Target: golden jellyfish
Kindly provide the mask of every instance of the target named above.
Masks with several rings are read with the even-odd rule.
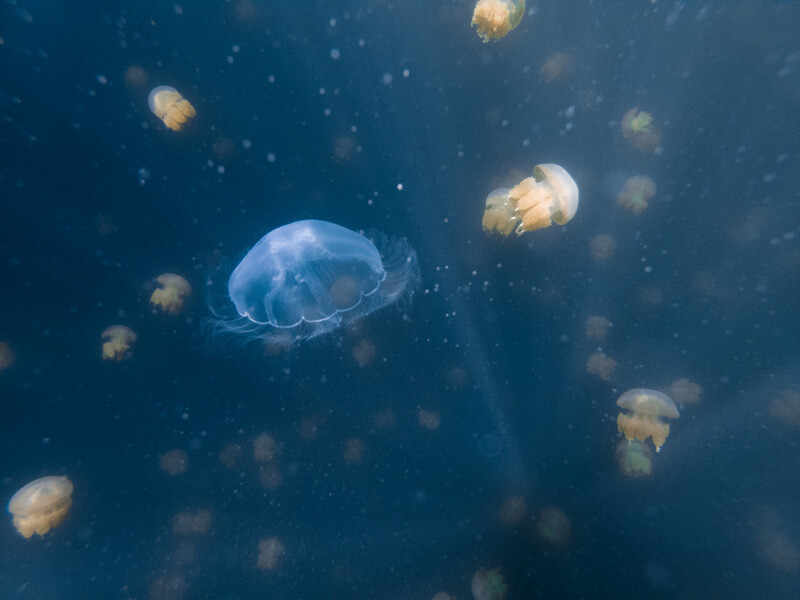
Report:
[[[1,372],[11,367],[15,363],[16,359],[15,355],[10,346],[7,342],[0,341],[0,372]]]
[[[586,368],[587,372],[598,377],[603,381],[610,382],[614,377],[618,364],[615,360],[607,356],[601,352],[591,354],[587,361]]]
[[[188,281],[179,275],[171,273],[163,273],[157,277],[157,281],[160,287],[156,288],[153,292],[150,299],[151,304],[158,307],[164,312],[173,315],[179,314],[183,308],[185,297],[191,295],[192,288]]]
[[[595,315],[587,318],[585,324],[586,335],[587,339],[599,342],[605,341],[608,331],[612,325],[607,317]]]
[[[478,0],[474,9],[471,25],[477,28],[478,34],[485,43],[499,39],[505,36],[519,24],[525,12],[525,0]]]
[[[104,341],[102,348],[102,356],[103,360],[121,361],[128,356],[128,352],[137,339],[137,335],[128,327],[121,325],[113,325],[104,330],[101,336]]]
[[[649,151],[655,150],[658,146],[660,142],[660,134],[654,124],[652,114],[633,108],[627,112],[623,117],[621,125],[623,136],[633,144],[638,149]]]
[[[42,536],[52,529],[60,525],[67,518],[72,502],[73,483],[65,476],[47,476],[35,480],[22,487],[11,498],[8,505],[8,510],[13,516],[13,523],[18,532],[25,538],[29,538],[35,533]]]
[[[594,236],[590,240],[590,253],[593,260],[600,262],[604,262],[613,257],[616,247],[615,239],[611,235],[605,234],[599,234]]]
[[[169,86],[158,86],[151,91],[148,100],[149,108],[158,118],[162,120],[167,127],[175,131],[180,131],[188,120],[196,116],[196,112],[194,108],[176,89]]]
[[[480,569],[474,573],[471,583],[471,591],[475,600],[502,600],[507,597],[508,587],[505,578],[500,571],[500,567],[489,570]]]
[[[686,378],[679,378],[670,385],[668,391],[668,395],[679,404],[695,404],[700,402],[703,389],[699,384],[693,382]]]
[[[536,528],[539,535],[543,540],[555,545],[562,545],[566,543],[568,539],[571,527],[569,519],[563,511],[555,507],[548,507],[541,509]]]
[[[623,433],[628,441],[635,439],[644,442],[650,436],[658,453],[669,435],[670,426],[661,419],[666,418],[674,419],[679,417],[679,412],[671,398],[665,394],[650,389],[636,388],[627,391],[618,398],[617,405],[629,413],[621,412],[618,416],[617,423],[619,431]]]
[[[569,75],[574,70],[575,62],[574,58],[568,54],[557,52],[550,55],[540,68],[539,73],[541,79],[547,83],[550,83],[562,77]]]
[[[515,229],[517,222],[515,215],[516,210],[509,196],[510,189],[506,188],[499,188],[489,193],[486,199],[485,210],[483,217],[482,224],[483,229],[488,233],[495,232],[506,237]]]
[[[637,477],[650,475],[652,470],[652,452],[646,444],[637,440],[622,440],[617,444],[615,454],[619,469],[625,475],[629,477]]]
[[[159,457],[159,465],[162,470],[171,475],[176,476],[184,473],[188,465],[188,455],[183,449],[175,449],[164,454]]]
[[[285,546],[278,537],[271,537],[259,541],[258,547],[259,553],[257,559],[257,569],[274,571],[278,566],[278,564],[285,554]]]
[[[617,204],[630,210],[637,215],[644,211],[648,205],[648,200],[655,196],[656,192],[656,185],[654,181],[648,177],[644,176],[635,176],[628,179],[625,184],[622,191],[618,194]]]

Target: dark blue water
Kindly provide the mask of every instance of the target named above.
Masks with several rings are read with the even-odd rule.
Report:
[[[0,527],[0,598],[429,599],[439,590],[467,599],[475,570],[501,567],[512,598],[796,598],[800,593],[800,431],[795,418],[774,415],[775,399],[800,389],[800,5],[791,2],[623,3],[531,2],[520,26],[496,44],[483,44],[470,26],[472,1],[264,2],[243,0],[221,3],[6,2],[0,4],[0,337],[16,354],[16,364],[0,374],[0,473],[3,505],[21,485],[44,475],[68,475],[75,485],[70,517],[46,536],[23,539],[6,515]],[[418,255],[423,282],[412,302],[392,306],[349,327],[281,352],[214,333],[208,323],[231,269],[264,233],[308,217],[407,239]],[[504,240],[480,230],[485,196],[551,161],[567,168],[581,189],[581,207],[571,223]],[[634,386],[665,390],[681,376],[703,385],[702,402],[684,407],[648,477],[628,479],[616,467],[616,397]],[[147,93],[157,85],[174,85],[198,113],[182,132],[170,132],[147,108]],[[195,289],[181,317],[154,314],[148,302],[154,277],[179,272]],[[585,338],[585,319],[603,314],[614,324],[601,350],[620,364],[611,383],[586,373],[586,360],[599,346]],[[622,115],[635,106],[652,114],[662,139],[657,151],[638,151],[621,134]],[[616,194],[631,175],[648,175],[659,191],[639,216],[616,205]],[[102,362],[100,332],[119,322],[139,334],[128,361]],[[569,535],[559,545],[542,538],[536,528],[545,507],[558,507],[570,521]],[[174,533],[173,515],[200,509],[213,514],[207,533]],[[275,571],[257,569],[258,540],[278,536],[286,550]],[[572,69],[550,83],[539,76],[541,65],[556,51],[572,56]],[[186,472],[172,477],[159,468],[159,456],[179,447],[189,455]],[[255,462],[252,441],[266,431],[280,444],[272,463]],[[617,252],[605,263],[592,259],[589,240],[600,233],[614,236]],[[508,496],[522,496],[527,510],[516,524],[504,524],[497,514]],[[226,444],[240,444],[243,453],[231,469],[218,460]],[[361,368],[352,353],[366,339],[375,356]],[[441,421],[433,431],[419,424],[431,412]]]

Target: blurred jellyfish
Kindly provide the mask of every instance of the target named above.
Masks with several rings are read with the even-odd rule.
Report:
[[[670,385],[668,390],[668,394],[673,400],[679,404],[695,404],[700,402],[703,390],[699,384],[692,382],[686,378],[679,378]]]
[[[760,558],[768,564],[775,570],[795,575],[800,574],[800,545],[792,539],[787,531],[787,525],[783,522],[775,511],[771,509],[762,509],[755,517],[757,551]]]
[[[285,546],[278,537],[271,537],[259,541],[258,548],[259,552],[257,560],[257,567],[261,570],[268,570],[273,571],[277,569],[278,564],[285,554]]]
[[[266,463],[259,468],[259,480],[263,488],[267,490],[276,490],[283,484],[283,478],[280,469],[275,463]]]
[[[10,346],[7,342],[0,341],[0,372],[1,372],[11,367],[15,363],[16,359],[15,355]]]
[[[220,453],[219,458],[220,462],[228,468],[233,469],[241,458],[243,451],[241,446],[235,443],[229,443],[225,445]]]
[[[137,336],[132,330],[125,326],[119,325],[113,325],[104,330],[101,336],[104,341],[102,348],[102,356],[103,360],[108,360],[121,361],[126,358],[133,343],[137,340]]]
[[[489,233],[497,233],[504,236],[508,236],[515,228],[517,224],[517,220],[515,214],[516,210],[509,196],[510,189],[506,188],[499,188],[489,193],[486,199],[485,208],[482,223],[483,230]]]
[[[794,427],[800,427],[800,392],[792,389],[787,389],[782,391],[779,397],[773,399],[769,405],[769,411],[771,416],[778,419],[786,425]]]
[[[341,136],[336,139],[334,143],[333,156],[336,161],[342,163],[351,161],[358,150],[358,147],[353,137],[347,136]]]
[[[185,596],[188,586],[183,576],[176,573],[162,575],[154,580],[149,589],[148,600],[182,600]]]
[[[252,248],[231,274],[228,284],[229,295],[242,319],[231,321],[223,319],[216,322],[217,329],[253,335],[267,342],[285,346],[322,335],[349,324],[401,299],[409,299],[418,285],[420,277],[416,254],[405,239],[379,240],[380,250],[367,238],[343,227],[324,221],[306,220],[279,227],[266,235]]]
[[[548,57],[541,67],[539,71],[540,78],[548,84],[556,80],[567,76],[572,73],[575,67],[575,61],[573,56],[564,53],[556,52]]]
[[[435,594],[431,599],[432,600],[455,600],[457,599],[453,596],[452,596],[446,592],[442,591]]]
[[[527,513],[527,505],[524,498],[519,495],[513,495],[505,498],[499,512],[499,517],[502,523],[509,526],[516,525],[520,523]]]
[[[253,454],[256,461],[265,462],[273,460],[278,448],[278,444],[274,437],[265,432],[261,434],[254,440],[253,447]]]
[[[13,495],[8,504],[8,512],[12,514],[14,526],[23,537],[29,538],[35,533],[42,536],[52,529],[60,525],[67,518],[72,502],[73,483],[65,476],[47,476],[35,480],[25,485]]]
[[[346,439],[343,445],[343,459],[348,464],[356,464],[362,462],[365,449],[364,443],[361,439],[355,438]]]
[[[507,597],[508,590],[508,586],[503,575],[502,575],[499,567],[489,570],[480,569],[474,573],[471,583],[471,591],[475,600],[502,600]]]
[[[598,377],[604,381],[609,382],[613,379],[618,366],[618,362],[601,352],[596,352],[589,356],[586,366],[587,372]]]
[[[644,176],[634,176],[627,180],[622,191],[618,194],[617,204],[630,210],[637,215],[644,211],[648,205],[648,200],[656,195],[656,185],[654,181],[648,177]]]
[[[162,120],[167,127],[175,131],[180,131],[188,120],[196,116],[196,112],[194,108],[176,89],[169,86],[158,86],[151,91],[148,100],[149,108],[158,118]]]
[[[157,282],[161,287],[156,288],[153,292],[150,299],[151,304],[160,308],[165,312],[169,314],[176,315],[183,309],[184,299],[191,294],[191,285],[181,276],[171,273],[165,273],[157,276]]]
[[[204,509],[198,509],[194,514],[190,511],[184,511],[173,516],[173,532],[177,535],[205,534],[209,531],[212,519],[212,515],[211,511]]]
[[[474,10],[471,25],[477,28],[478,34],[484,42],[494,41],[505,36],[519,24],[525,12],[525,0],[478,0]]]
[[[147,84],[148,76],[144,68],[138,65],[131,65],[127,67],[124,76],[124,81],[126,86],[130,88],[142,88]]]
[[[587,339],[603,343],[612,324],[606,317],[594,315],[587,318],[585,324],[586,335]]]
[[[430,431],[433,431],[439,428],[441,421],[440,415],[438,411],[429,411],[419,407],[417,412],[419,425],[424,428]]]
[[[370,341],[365,339],[353,347],[352,351],[352,355],[359,367],[363,368],[373,361],[377,354],[377,347]]]
[[[679,417],[679,413],[672,399],[664,394],[650,389],[636,388],[627,391],[618,398],[617,405],[630,413],[621,412],[618,416],[617,422],[619,431],[623,433],[627,440],[637,439],[643,442],[650,436],[657,452],[665,442],[669,434],[670,429],[669,424],[663,422],[662,418],[669,418],[674,419]]]
[[[649,447],[645,444],[637,440],[622,440],[617,445],[615,454],[619,469],[625,475],[629,477],[647,476],[651,474],[652,466],[652,453]]]
[[[188,455],[183,449],[175,449],[164,454],[159,457],[159,465],[162,470],[169,474],[174,476],[184,473],[188,465]]]
[[[621,125],[623,136],[633,144],[637,148],[642,150],[651,151],[655,149],[660,143],[660,135],[657,129],[653,123],[653,118],[651,114],[634,108],[628,111],[623,117]]]
[[[568,539],[570,530],[570,521],[566,514],[561,510],[555,507],[547,507],[541,509],[536,528],[539,535],[543,540],[555,545],[562,545],[566,543]]]
[[[590,253],[593,260],[600,262],[604,262],[612,258],[615,252],[616,243],[614,238],[610,235],[606,234],[600,234],[593,236],[590,240]]]

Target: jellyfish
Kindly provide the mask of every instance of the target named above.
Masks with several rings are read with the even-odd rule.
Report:
[[[587,318],[585,323],[587,339],[599,342],[604,342],[608,332],[612,324],[606,317],[595,315]]]
[[[157,276],[157,282],[161,286],[154,290],[149,301],[152,305],[160,307],[163,311],[172,315],[177,315],[182,310],[184,303],[184,298],[191,294],[191,285],[181,276],[171,273],[165,273]]]
[[[540,78],[547,83],[551,83],[553,81],[569,74],[574,70],[575,62],[574,58],[570,55],[565,53],[555,52],[548,57],[541,67],[539,71]]]
[[[669,424],[663,422],[662,417],[674,419],[679,417],[679,413],[674,403],[670,397],[662,393],[650,389],[636,388],[623,393],[617,400],[617,406],[631,413],[621,412],[618,416],[617,423],[619,431],[623,433],[628,440],[636,439],[644,442],[650,436],[658,453],[667,439],[670,429]]]
[[[418,407],[417,411],[418,421],[420,426],[430,431],[434,431],[438,429],[441,423],[440,412],[433,410],[428,410]]]
[[[508,586],[503,575],[499,567],[489,570],[480,569],[474,573],[471,583],[471,591],[475,600],[502,600],[507,596],[508,590]]]
[[[188,466],[188,455],[183,449],[175,449],[164,454],[159,457],[159,465],[162,470],[173,476],[183,474]]]
[[[151,112],[164,122],[167,127],[175,131],[180,131],[183,127],[187,120],[196,116],[196,112],[194,108],[176,89],[169,86],[158,86],[151,91],[149,95],[148,102]]]
[[[488,233],[497,233],[504,236],[508,236],[515,228],[517,224],[517,220],[515,216],[516,210],[509,196],[510,189],[505,188],[499,188],[489,193],[487,197],[482,224],[483,229]]]
[[[126,358],[133,343],[137,340],[137,336],[132,330],[125,326],[121,325],[113,325],[104,330],[101,336],[104,341],[102,348],[102,356],[103,360],[108,360],[121,361]]]
[[[518,525],[527,514],[527,505],[523,496],[517,495],[512,495],[505,498],[499,512],[499,517],[502,523],[509,526]]]
[[[566,543],[568,539],[571,526],[570,521],[566,514],[560,509],[556,507],[546,507],[540,510],[539,518],[537,522],[537,532],[542,539],[554,545],[562,545]]]
[[[589,356],[586,366],[587,372],[598,377],[604,381],[609,382],[613,379],[618,366],[618,362],[601,352],[596,352]]]
[[[623,136],[631,142],[637,149],[652,151],[660,144],[660,135],[657,129],[653,123],[653,118],[651,114],[643,111],[639,111],[637,107],[627,111],[623,117],[621,125]]]
[[[257,559],[257,567],[261,570],[275,570],[279,562],[285,554],[285,546],[278,537],[271,537],[259,541],[258,547],[259,553]]]
[[[268,233],[251,249],[231,274],[228,283],[229,295],[241,319],[220,319],[215,324],[218,330],[249,334],[270,344],[286,346],[334,331],[397,301],[411,298],[420,280],[416,254],[405,239],[386,240],[380,236],[377,242],[381,249],[366,237],[333,223],[315,220],[304,220],[280,227]]]
[[[600,262],[604,262],[613,257],[616,247],[615,238],[608,234],[599,234],[594,236],[590,240],[590,253],[593,260]]]
[[[625,184],[623,189],[618,196],[617,204],[623,206],[638,215],[646,209],[648,205],[648,200],[656,194],[656,185],[654,181],[648,177],[644,176],[635,176],[628,179]]]
[[[8,510],[13,516],[13,523],[18,532],[25,538],[30,538],[35,532],[41,536],[62,523],[68,515],[72,502],[73,483],[65,476],[47,476],[35,480],[22,487],[11,498],[8,505]]]
[[[256,461],[261,462],[267,462],[273,460],[278,448],[278,444],[274,437],[265,432],[264,432],[255,439],[253,445],[253,454]]]
[[[668,390],[668,395],[680,404],[695,404],[700,402],[703,389],[699,384],[693,382],[686,378],[681,378],[674,381],[670,386]]]
[[[212,517],[211,511],[206,509],[198,509],[196,512],[186,511],[178,513],[173,517],[173,533],[179,535],[202,534],[207,534],[210,528]]]
[[[635,440],[622,440],[617,444],[615,454],[619,469],[625,475],[629,477],[636,477],[650,475],[652,468],[652,453],[649,447],[645,443]]]
[[[786,425],[796,427],[800,427],[800,392],[793,389],[786,389],[781,392],[779,397],[774,398],[770,403],[769,408],[770,415],[784,423]]]
[[[471,25],[477,28],[478,34],[485,43],[496,40],[505,36],[519,24],[525,12],[525,0],[478,0],[474,9]]]
[[[16,359],[15,355],[10,346],[7,342],[0,341],[0,373],[14,365]]]

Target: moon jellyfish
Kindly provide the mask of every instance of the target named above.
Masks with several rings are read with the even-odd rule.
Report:
[[[47,476],[35,480],[22,487],[11,498],[8,505],[8,510],[13,516],[13,523],[15,527],[22,536],[29,538],[35,533],[42,536],[52,529],[58,526],[67,518],[72,502],[73,483],[65,476]]]
[[[316,220],[304,220],[285,225],[268,233],[251,249],[231,274],[228,283],[229,296],[241,318],[233,321],[221,320],[216,324],[219,329],[255,336],[267,343],[286,345],[323,335],[351,323],[399,300],[410,299],[420,279],[416,253],[405,239],[377,239],[378,247],[366,237],[333,223]]]

